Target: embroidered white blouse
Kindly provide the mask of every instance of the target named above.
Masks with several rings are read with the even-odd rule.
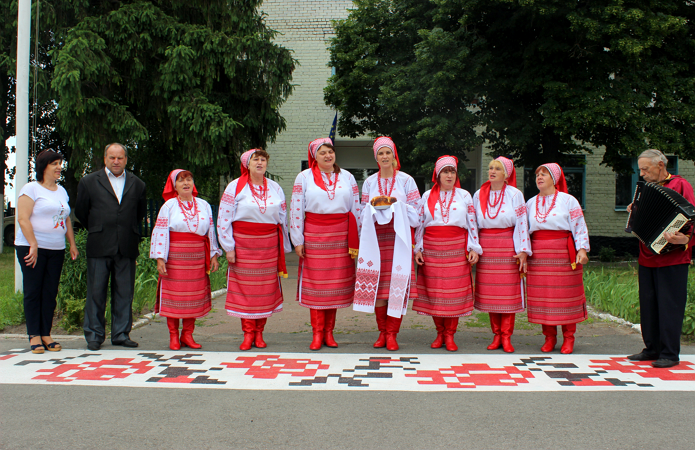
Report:
[[[478,227],[482,229],[501,228],[505,228],[514,227],[513,238],[515,253],[525,252],[530,256],[532,251],[528,227],[528,221],[525,201],[523,197],[523,193],[515,187],[507,185],[505,189],[504,197],[501,203],[494,207],[490,206],[490,203],[494,203],[495,195],[500,196],[502,191],[490,191],[490,195],[487,208],[487,214],[483,217],[479,196],[480,196],[480,189],[473,196],[473,201],[475,208]]]
[[[397,171],[395,179],[395,186],[391,192],[390,196],[397,198],[399,201],[406,202],[410,226],[414,228],[418,226],[420,221],[418,210],[420,198],[420,194],[414,179],[409,175],[401,171]],[[363,184],[361,201],[363,210],[373,197],[383,195],[387,195],[391,189],[393,178],[385,179],[381,179],[382,190],[386,191],[382,194],[379,190],[379,171],[366,179]]]
[[[192,233],[201,236],[208,235],[210,242],[210,257],[223,254],[218,245],[214,230],[213,217],[211,207],[205,200],[194,198],[198,211],[197,217],[193,217],[189,219],[183,214],[176,198],[169,199],[160,209],[155,226],[153,229],[151,237],[150,258],[155,259],[161,258],[166,262],[168,259],[170,231]],[[188,206],[192,206],[192,202],[183,202]],[[191,207],[191,211],[195,210]]]
[[[549,214],[544,222],[539,222],[536,215],[536,196],[530,199],[526,204],[529,222],[529,232],[532,233],[538,230],[556,230],[571,231],[575,244],[577,250],[584,249],[588,252],[590,249],[588,231],[581,206],[573,196],[562,192],[558,192],[555,206]],[[553,199],[553,195],[538,198],[541,214],[545,214],[550,207]]]
[[[468,191],[460,188],[456,188],[449,192],[440,191],[440,201],[435,204],[434,218],[431,214],[427,203],[432,190],[425,192],[419,204],[419,225],[416,231],[414,253],[420,252],[424,250],[423,241],[425,230],[428,226],[455,226],[467,229],[468,233],[467,251],[474,251],[480,255],[484,252],[479,243],[477,222],[472,198]],[[449,219],[445,223],[442,213],[442,204],[448,205],[451,200],[451,205],[449,211]],[[453,201],[451,199],[452,191],[454,196]]]
[[[312,169],[307,169],[298,174],[294,183],[290,207],[290,236],[295,246],[304,245],[304,224],[306,212],[320,214],[344,214],[351,211],[356,218],[359,230],[361,226],[360,213],[362,209],[360,202],[359,191],[355,178],[351,173],[341,169],[338,175],[333,198],[330,184],[336,183],[336,173],[321,173],[328,192],[315,185]],[[332,199],[328,196],[331,191]]]
[[[221,199],[217,223],[217,227],[220,245],[226,252],[235,249],[235,242],[233,236],[233,221],[240,221],[271,224],[281,224],[283,232],[284,253],[292,252],[289,240],[286,217],[286,205],[285,196],[279,184],[271,180],[267,180],[268,195],[265,204],[265,210],[262,214],[263,202],[258,203],[252,194],[248,183],[236,197],[235,196],[238,178],[227,186]]]

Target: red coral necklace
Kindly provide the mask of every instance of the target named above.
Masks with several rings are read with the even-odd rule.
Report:
[[[258,191],[257,193],[253,183],[249,182],[249,186],[252,194],[253,199],[258,206],[261,214],[265,214],[267,207],[268,190],[267,187],[267,180],[264,176],[263,182],[263,186],[258,186]],[[261,200],[263,204],[261,207]]]
[[[549,208],[544,212],[540,212],[540,206],[539,201],[541,196],[540,194],[536,196],[536,202],[535,217],[538,223],[545,223],[549,215],[555,206],[559,190],[556,190]],[[544,195],[543,200],[543,205],[544,207],[546,202],[546,198]]]
[[[377,176],[378,182],[379,195],[391,197],[392,192],[395,186],[396,181],[396,177],[398,172],[399,171],[395,170],[392,179],[392,183],[390,189],[388,189],[388,178],[384,178],[384,186],[382,189],[382,183],[381,178],[379,173],[378,178]]]

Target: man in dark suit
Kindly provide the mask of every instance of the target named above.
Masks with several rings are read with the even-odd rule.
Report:
[[[85,176],[79,183],[75,214],[88,231],[86,253],[88,265],[87,282],[87,296],[85,308],[84,333],[90,350],[98,350],[105,339],[105,312],[109,277],[111,281],[111,344],[134,348],[139,345],[128,337],[132,327],[132,306],[136,266],[140,238],[139,225],[146,213],[146,198],[145,183],[133,174],[125,171],[127,160],[126,150],[120,143],[106,145],[104,156],[105,168]]]

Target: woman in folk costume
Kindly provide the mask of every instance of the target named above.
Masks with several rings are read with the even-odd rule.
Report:
[[[413,310],[420,314],[432,316],[437,330],[437,336],[430,348],[441,348],[443,343],[448,351],[459,350],[453,337],[457,329],[459,317],[470,315],[474,304],[472,288],[471,268],[478,260],[483,251],[479,244],[476,218],[470,193],[460,187],[457,171],[458,158],[446,155],[439,158],[436,163],[432,179],[434,187],[425,193],[420,203],[420,224],[416,233],[415,260],[419,267],[417,280],[418,296],[413,303]]]
[[[241,155],[241,176],[228,185],[221,199],[217,225],[220,244],[225,251],[229,266],[226,305],[228,315],[240,317],[244,338],[239,350],[249,350],[254,344],[258,349],[267,347],[262,335],[268,317],[282,310],[283,298],[280,277],[287,277],[284,254],[291,251],[286,222],[286,207],[285,196],[279,184],[265,177],[269,155],[263,149],[252,149]]]
[[[567,186],[563,172],[559,164],[549,163],[540,166],[536,171],[536,184],[540,192],[526,203],[529,220],[533,254],[528,260],[527,284],[528,316],[529,322],[541,324],[546,340],[540,351],[549,352],[553,350],[557,342],[557,325],[561,325],[564,339],[560,353],[568,354],[573,352],[576,323],[586,320],[587,312],[583,281],[582,265],[588,263],[589,237],[581,206],[575,198],[567,193]]]
[[[197,193],[191,172],[179,169],[170,172],[162,195],[165,201],[159,212],[151,238],[150,258],[157,260],[157,269],[159,273],[157,300],[155,311],[166,318],[170,336],[170,349],[179,350],[183,345],[196,350],[202,347],[194,341],[192,334],[195,326],[195,319],[207,315],[211,308],[211,291],[208,273],[219,269],[217,258],[221,253],[215,235],[211,206],[204,200],[197,198]],[[180,319],[182,319],[182,330],[180,338],[178,332]]]
[[[358,187],[352,174],[339,168],[335,161],[334,148],[330,139],[322,138],[310,142],[308,150],[309,168],[298,175],[295,181],[290,206],[290,235],[295,247],[295,251],[300,258],[299,267],[297,300],[310,310],[313,339],[309,349],[318,351],[324,343],[329,347],[339,347],[333,336],[337,309],[351,306],[353,302],[355,278],[355,265],[353,260],[357,255],[359,244],[358,220],[361,208]]]
[[[480,237],[480,243],[485,254],[480,258],[476,271],[475,294],[475,308],[480,311],[489,313],[491,327],[494,334],[493,342],[488,346],[488,350],[495,350],[502,347],[505,352],[515,352],[510,339],[514,329],[515,314],[524,311],[524,289],[522,276],[526,271],[526,259],[532,254],[525,200],[522,192],[516,188],[516,173],[512,160],[500,156],[489,164],[489,178],[473,196]]]
[[[385,347],[391,351],[398,350],[397,336],[402,319],[407,309],[408,299],[416,297],[415,274],[412,262],[412,248],[414,229],[419,224],[418,207],[420,193],[413,178],[400,170],[400,164],[395,143],[388,137],[380,137],[375,140],[373,147],[375,158],[379,165],[379,172],[368,177],[363,184],[362,193],[362,226],[360,238],[360,255],[358,259],[356,284],[353,308],[358,311],[375,313],[380,334],[374,345],[375,349]],[[398,200],[387,209],[378,211],[369,203],[373,198],[378,196],[393,197]]]

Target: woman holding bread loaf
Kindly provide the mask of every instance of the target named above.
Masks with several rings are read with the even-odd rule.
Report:
[[[355,258],[359,249],[358,224],[361,208],[358,186],[352,174],[338,167],[332,142],[330,138],[321,138],[310,142],[308,149],[309,168],[296,176],[290,206],[290,235],[295,247],[295,251],[300,258],[299,265],[297,299],[302,306],[309,308],[313,335],[310,350],[320,350],[324,342],[327,347],[339,347],[333,336],[337,309],[351,306],[353,302],[355,278]]]
[[[415,275],[412,262],[413,229],[419,224],[418,207],[420,193],[413,178],[401,171],[396,146],[390,137],[378,137],[373,144],[374,156],[379,165],[379,172],[368,177],[362,187],[362,229],[353,308],[358,311],[374,312],[380,334],[373,347],[393,351],[398,350],[397,336],[403,315],[407,309],[408,299],[416,297]]]
[[[475,264],[483,251],[479,243],[476,217],[470,193],[460,187],[457,171],[457,157],[445,155],[437,159],[432,179],[434,187],[425,193],[420,204],[420,223],[416,233],[415,260],[419,267],[417,281],[418,297],[413,304],[413,310],[420,314],[432,316],[437,332],[437,336],[430,348],[441,348],[443,343],[448,351],[459,350],[453,337],[457,329],[459,317],[470,315],[474,306],[471,273],[471,266]]]

